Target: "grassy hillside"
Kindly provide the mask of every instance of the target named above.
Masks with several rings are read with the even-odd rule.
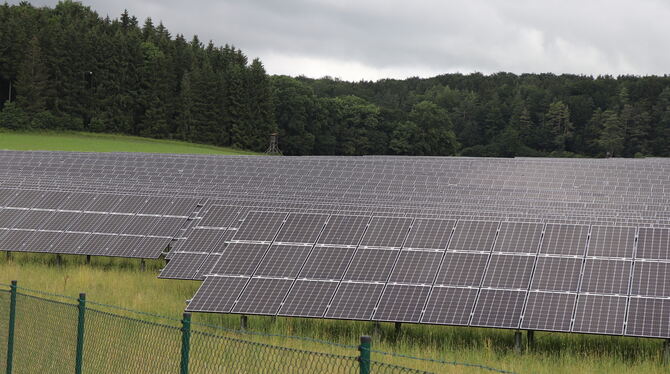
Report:
[[[146,152],[150,153],[211,154],[246,155],[257,154],[252,152],[229,148],[225,148],[170,140],[161,140],[129,136],[91,133],[69,132],[64,133],[56,132],[12,132],[0,131],[0,150],[40,150],[63,151],[104,152]]]

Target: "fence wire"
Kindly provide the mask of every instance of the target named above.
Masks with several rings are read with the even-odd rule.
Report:
[[[263,334],[229,330],[207,325],[192,324],[179,320],[91,302],[82,307],[74,298],[18,288],[16,299],[12,374],[33,373],[72,373],[76,371],[76,362],[81,362],[80,373],[189,373],[198,374],[221,373],[324,373],[342,374],[365,373],[405,373],[416,374],[429,372],[380,361],[362,359],[357,347],[314,340],[308,349],[283,344],[278,335],[269,334],[262,340]],[[6,373],[11,297],[11,292],[0,289],[0,372]],[[367,349],[366,351],[380,358],[397,355]],[[471,366],[458,363],[443,363],[455,366]],[[183,357],[189,358],[184,372]],[[438,372],[450,372],[446,365]],[[77,351],[78,342],[83,349]],[[406,357],[420,361],[425,359]],[[84,316],[82,325],[79,316]]]
[[[176,373],[180,363],[181,341],[181,332],[180,327],[135,319],[93,309],[86,309],[84,343],[83,372],[88,373]]]
[[[78,310],[76,305],[55,301],[18,293],[16,300],[16,319],[15,323],[13,373],[65,373],[69,374],[74,371],[75,361]]]

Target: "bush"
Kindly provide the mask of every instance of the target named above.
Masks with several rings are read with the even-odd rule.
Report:
[[[0,127],[1,127],[13,130],[21,130],[30,128],[30,120],[26,113],[18,106],[13,102],[6,102],[3,109],[0,113]]]

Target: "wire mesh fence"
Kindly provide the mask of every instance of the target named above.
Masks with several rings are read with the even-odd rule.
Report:
[[[371,350],[370,337],[362,337],[361,346],[348,346],[305,338],[226,330],[215,326],[191,323],[189,313],[181,320],[138,312],[113,306],[86,301],[83,293],[78,299],[20,288],[13,284],[9,291],[0,288],[0,372],[11,373],[173,373],[187,374],[228,373],[326,373],[344,374],[355,373],[428,373],[427,371],[402,366],[389,362],[377,361],[371,357],[383,358],[390,353]],[[309,343],[306,349],[282,342],[280,338],[301,339]]]

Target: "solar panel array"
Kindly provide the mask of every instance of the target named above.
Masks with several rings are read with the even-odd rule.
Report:
[[[162,278],[205,280],[187,308],[192,311],[443,324],[656,337],[670,337],[667,326],[670,287],[666,287],[670,260],[670,161],[663,159],[620,160],[435,158],[429,157],[266,157],[65,153],[59,152],[0,152],[0,188],[10,191],[126,196],[123,208],[91,211],[83,207],[55,206],[0,205],[0,212],[28,211],[22,220],[0,218],[3,233],[20,236],[23,231],[57,236],[65,249],[80,231],[48,226],[48,215],[74,212],[78,216],[105,215],[100,224],[74,219],[89,237],[111,234],[133,243],[136,237],[152,238],[147,228],[157,219],[179,218],[183,224],[161,238],[174,240]],[[178,215],[126,211],[141,204],[141,198],[184,201],[188,208]],[[29,196],[15,201],[33,201]]]
[[[195,204],[194,199],[56,191],[22,190],[0,189],[0,250],[23,252],[41,252],[61,254],[79,254],[120,257],[158,258],[169,245],[175,235],[186,222]]]

